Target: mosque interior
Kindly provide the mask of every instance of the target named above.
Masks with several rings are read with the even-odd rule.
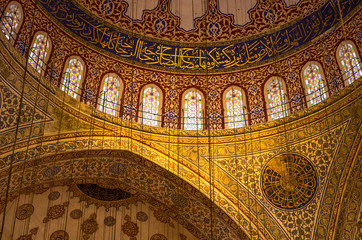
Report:
[[[362,0],[27,0],[0,0],[0,240],[100,240],[217,240],[246,239],[251,240],[362,239]]]

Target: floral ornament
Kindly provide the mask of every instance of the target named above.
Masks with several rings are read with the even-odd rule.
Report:
[[[104,0],[102,4],[100,5],[100,9],[103,15],[106,16],[112,13],[114,8],[114,2],[113,4],[112,0]]]
[[[165,236],[162,234],[158,234],[160,233],[156,234],[152,235],[153,236],[149,239],[152,240],[167,240],[166,236]]]
[[[89,218],[84,221],[81,225],[81,230],[86,234],[82,237],[85,239],[87,239],[91,236],[88,235],[91,235],[95,233],[98,229],[99,228],[98,224],[96,220],[96,216],[97,217],[95,213],[92,213]]]
[[[22,235],[18,238],[16,239],[19,240],[33,240],[33,236],[32,238],[33,234],[34,236],[36,235],[38,231],[38,227],[34,228],[30,230],[30,234]]]
[[[180,234],[180,239],[183,240],[187,240],[187,238],[184,234]]]
[[[264,21],[268,24],[272,25],[275,22],[276,18],[274,11],[271,9],[266,9],[264,12]]]
[[[65,211],[65,207],[69,205],[69,202],[65,202],[65,203],[53,206],[48,209],[47,215],[48,216],[43,219],[43,223],[46,223],[50,221],[48,220],[52,220],[60,218],[64,215]]]
[[[138,228],[137,223],[131,221],[131,217],[128,215],[126,215],[124,219],[125,219],[126,222],[122,225],[122,230],[126,235],[130,237],[130,240],[135,240],[138,238],[134,237],[137,235],[139,231],[139,226]]]

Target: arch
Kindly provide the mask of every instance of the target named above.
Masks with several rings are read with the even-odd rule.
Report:
[[[108,73],[103,77],[102,84],[101,84],[99,96],[100,96],[99,101],[99,110],[108,114],[110,114],[114,116],[119,116],[115,113],[119,112],[120,106],[119,102],[121,94],[122,94],[123,90],[123,83],[118,75],[114,73]]]
[[[14,34],[17,34],[19,29],[22,24],[23,20],[23,9],[20,3],[15,1],[11,1],[7,6],[4,12],[4,14],[1,21],[1,29],[2,31],[5,35],[8,40],[15,40]]]
[[[163,96],[162,92],[160,88],[154,84],[148,84],[141,89],[140,96],[140,103],[139,118],[141,123],[146,125],[153,126],[161,126],[161,121],[160,116],[162,112],[160,106],[162,106],[163,100]]]
[[[186,130],[202,130],[203,128],[204,122],[203,118],[204,104],[204,97],[202,93],[198,90],[194,88],[185,91],[182,96],[183,112],[182,121],[183,128]]]
[[[355,80],[362,76],[362,71],[361,66],[359,62],[360,58],[356,46],[352,41],[348,40],[346,41],[341,42],[337,49],[336,56],[337,59],[346,85],[353,83]]]
[[[224,116],[225,122],[225,127],[228,128],[238,128],[246,126],[245,103],[246,103],[245,98],[245,94],[243,90],[239,87],[237,86],[231,86],[225,90],[223,94],[223,104],[224,108],[226,111],[226,116]]]
[[[327,98],[327,94],[324,71],[320,63],[319,63],[315,61],[311,61],[306,63],[302,69],[301,73],[301,77],[303,80],[303,85],[305,89],[306,98],[308,106],[311,106],[316,104],[326,99]]]
[[[78,90],[83,80],[84,79],[86,66],[83,60],[78,56],[69,56],[67,60],[64,67],[65,71],[64,73],[64,77],[62,83],[62,90],[66,92],[66,93],[74,98],[79,99],[79,95]]]
[[[288,110],[286,92],[286,87],[283,79],[279,77],[271,77],[266,83],[264,87],[264,91],[265,97],[267,100],[267,111],[268,119],[271,120],[275,120],[281,118],[282,118],[288,115]]]
[[[43,67],[43,66],[47,61],[49,58],[49,54],[51,51],[52,44],[51,43],[51,39],[49,38],[47,33],[40,31],[34,35],[33,40],[31,45],[32,47],[30,51],[29,57],[28,61],[33,68],[40,73],[45,71],[42,71]]]

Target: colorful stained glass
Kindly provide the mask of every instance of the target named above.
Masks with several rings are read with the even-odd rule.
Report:
[[[147,87],[143,92],[143,98],[142,105],[143,103],[142,112],[142,123],[148,125],[153,126],[157,126],[158,122],[158,116],[160,100],[160,94],[158,90],[156,88],[152,87]]]
[[[359,63],[356,53],[352,45],[353,44],[345,43],[341,46],[339,54],[344,73],[347,79],[349,84],[353,83],[355,80],[362,76],[362,70]]]
[[[227,120],[227,124],[229,128],[239,128],[245,126],[245,118],[242,99],[242,95],[241,91],[234,89],[232,89],[226,93],[226,102]]]
[[[326,94],[324,84],[324,82],[321,75],[320,70],[318,66],[314,64],[311,64],[305,69],[304,74],[304,78],[306,85],[307,91],[308,97],[309,95],[309,100],[311,104],[312,105],[316,104],[326,99]]]
[[[80,86],[83,70],[83,66],[81,62],[77,59],[71,59],[66,70],[63,83],[62,90],[66,92],[66,93],[74,98],[76,98],[79,86]]]
[[[118,76],[111,76],[113,75],[106,77],[105,80],[101,94],[100,105],[100,110],[108,114],[110,114],[115,116],[116,114],[117,106],[120,93],[120,82],[118,78]]]
[[[271,118],[273,120],[281,118],[287,116],[287,108],[285,99],[284,94],[283,86],[281,81],[277,79],[272,79],[267,86],[267,93],[269,106],[270,110]]]
[[[48,40],[44,35],[40,34],[38,35],[37,35],[32,48],[29,55],[29,62],[32,67],[34,67],[40,74],[46,55],[49,48],[49,44]]]
[[[6,12],[3,17],[2,22],[1,28],[7,38],[8,39],[12,38],[21,20],[22,15],[20,7],[17,5],[14,4],[10,6]]]
[[[190,92],[186,94],[185,98],[184,113],[184,129],[189,130],[201,130],[202,128],[202,100],[200,94],[195,91],[190,91]]]

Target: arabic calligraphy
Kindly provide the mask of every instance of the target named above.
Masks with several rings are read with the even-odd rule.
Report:
[[[317,186],[317,174],[312,164],[308,160],[301,156],[294,154],[283,154],[275,157],[268,162],[262,174],[262,188],[266,197],[274,206],[285,209],[293,209],[300,208],[308,204],[315,194]]]
[[[148,65],[178,69],[197,70],[211,70],[237,68],[261,62],[284,54],[301,46],[319,36],[335,25],[339,20],[340,16],[338,6],[335,0],[329,1],[319,9],[297,22],[285,28],[270,34],[254,39],[227,45],[217,46],[194,46],[186,47],[145,40],[109,27],[100,21],[88,15],[78,7],[70,0],[39,0],[43,8],[68,29],[84,40],[106,51],[114,54],[122,58]],[[340,0],[341,7],[344,17],[358,5],[359,0]]]

